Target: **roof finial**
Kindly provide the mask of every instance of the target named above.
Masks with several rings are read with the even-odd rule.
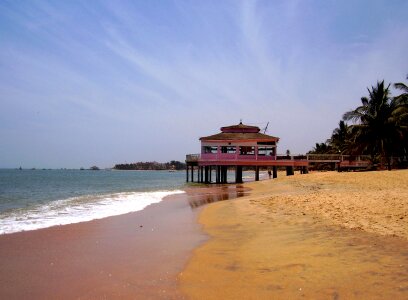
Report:
[[[241,117],[239,125],[240,124],[242,124],[242,119]]]

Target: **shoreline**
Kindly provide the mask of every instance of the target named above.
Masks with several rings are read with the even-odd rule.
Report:
[[[272,298],[283,299],[311,298],[316,299],[340,298],[355,299],[367,298],[374,299],[394,298],[398,299],[408,297],[408,240],[406,235],[408,206],[408,170],[361,173],[345,173],[329,172],[300,175],[244,184],[252,190],[249,196],[230,201],[215,203],[204,208],[200,213],[199,221],[210,238],[207,242],[195,249],[192,257],[180,277],[180,289],[191,299],[268,299]]]
[[[35,230],[0,235],[0,259],[2,267],[0,271],[0,298],[9,299],[40,299],[58,296],[59,299],[79,298],[84,299],[105,298],[131,298],[182,299],[183,295],[179,293],[177,276],[184,268],[194,249],[208,239],[196,220],[202,204],[238,197],[241,192],[239,188],[225,187],[187,188],[185,194],[178,194],[167,197],[159,203],[153,204],[140,211],[90,221]]]

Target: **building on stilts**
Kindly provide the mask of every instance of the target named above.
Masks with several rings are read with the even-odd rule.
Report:
[[[277,178],[277,167],[286,167],[287,175],[293,175],[295,167],[299,167],[302,173],[307,173],[308,162],[306,158],[298,158],[289,155],[283,156],[277,156],[277,145],[279,138],[260,132],[260,127],[246,125],[241,122],[237,125],[222,127],[220,133],[200,138],[201,146],[201,154],[190,154],[186,156],[186,181],[205,183],[228,183],[228,171],[235,170],[235,183],[241,183],[243,180],[243,167],[255,169],[255,181],[259,181],[260,168],[272,170],[273,178]]]

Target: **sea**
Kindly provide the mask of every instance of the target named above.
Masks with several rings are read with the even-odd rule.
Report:
[[[83,170],[30,170],[0,169],[0,234],[6,234],[39,229],[59,225],[83,222],[127,213],[142,210],[149,205],[162,201],[164,197],[175,194],[183,193],[183,188],[185,184],[185,171],[170,172],[166,171],[155,171]]]

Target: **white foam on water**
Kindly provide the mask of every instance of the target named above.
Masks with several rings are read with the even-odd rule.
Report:
[[[142,210],[150,204],[161,202],[164,197],[171,195],[185,193],[179,189],[174,191],[136,192],[122,193],[118,193],[106,195],[96,195],[76,197],[61,200],[53,201],[47,204],[27,209],[20,209],[0,216],[0,234],[5,234],[33,230],[50,227],[58,225],[64,225],[94,220],[128,213]]]

